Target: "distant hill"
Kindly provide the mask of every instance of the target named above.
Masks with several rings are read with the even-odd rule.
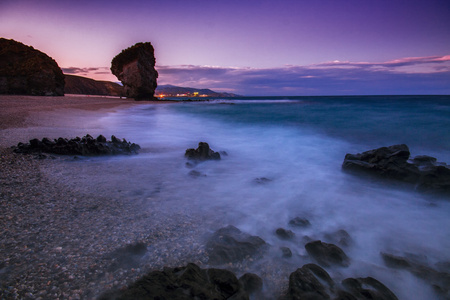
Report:
[[[116,96],[121,96],[123,88],[120,84],[114,82],[104,81],[99,81],[84,77],[65,74],[65,94],[101,95]],[[157,87],[155,93],[155,97],[160,97],[164,94],[164,97],[236,97],[236,94],[215,92],[209,89],[199,89],[187,87],[181,87],[170,85],[162,85]]]
[[[65,74],[65,94],[73,94],[96,95],[121,96],[122,92],[122,86],[116,83],[107,81],[97,81],[89,78],[78,76]]]
[[[235,94],[229,93],[222,93],[213,91],[209,89],[199,89],[187,87],[181,87],[170,85],[159,85],[155,92],[155,96],[159,98],[162,94],[166,97],[233,97],[240,96]]]

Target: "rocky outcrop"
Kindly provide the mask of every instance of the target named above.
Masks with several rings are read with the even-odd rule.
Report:
[[[65,74],[65,94],[72,94],[93,95],[97,95],[116,96],[120,97],[124,94],[122,86],[116,83],[107,81],[99,81],[79,76]]]
[[[238,280],[236,276],[230,271],[222,269],[202,269],[193,263],[189,263],[186,267],[166,268],[162,271],[153,271],[143,277],[125,289],[115,293],[105,294],[98,299],[172,299],[227,299],[244,300],[248,299],[251,292],[261,290],[262,280],[254,274],[250,275],[244,275]]]
[[[64,95],[64,76],[56,61],[44,53],[31,47],[16,41],[0,38],[0,94],[14,94],[44,96],[60,96]]]
[[[26,154],[45,153],[64,155],[81,155],[85,156],[108,155],[137,154],[140,146],[136,144],[128,142],[125,139],[121,140],[112,135],[110,142],[105,137],[101,135],[94,139],[91,135],[87,135],[82,138],[78,137],[69,140],[61,137],[55,140],[51,140],[47,138],[30,140],[29,143],[19,143],[13,152]]]
[[[199,142],[197,150],[192,148],[186,150],[185,155],[188,159],[196,161],[213,160],[220,160],[221,158],[220,153],[212,151],[207,143],[203,142]]]
[[[428,156],[420,156],[410,159],[410,153],[409,149],[405,144],[388,146],[356,154],[346,154],[342,168],[347,171],[372,175],[385,179],[391,179],[415,185],[416,189],[423,192],[429,192],[450,193],[450,168],[444,163],[437,162],[436,158]]]
[[[257,236],[252,236],[249,234],[242,232],[237,228],[231,225],[229,225],[216,231],[209,239],[206,245],[206,251],[209,257],[209,264],[219,264],[239,262],[247,258],[261,256],[261,255],[265,249],[266,244],[264,240]]]
[[[319,240],[317,241],[310,242],[305,245],[306,250],[321,266],[328,267],[332,265],[336,265],[346,267],[349,265],[349,259],[343,250],[337,246],[333,244],[325,243]]]
[[[341,284],[336,283],[324,269],[314,264],[307,264],[290,274],[288,292],[284,300],[319,299],[353,300],[360,299],[393,300],[398,299],[392,291],[379,281],[371,277],[361,278],[348,278],[343,280]]]
[[[150,42],[145,43],[138,43],[129,48],[125,49],[121,53],[114,57],[111,63],[111,71],[122,83],[124,87],[124,92],[126,97],[134,98],[136,100],[154,100],[154,94],[157,84],[158,73],[155,69],[155,64],[154,49]]]

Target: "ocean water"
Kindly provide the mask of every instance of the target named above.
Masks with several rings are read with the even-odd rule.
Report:
[[[429,285],[406,271],[389,269],[384,264],[379,252],[419,256],[424,263],[432,267],[437,263],[450,261],[450,201],[417,193],[413,191],[361,178],[342,172],[341,166],[346,153],[357,153],[380,147],[403,143],[408,144],[412,156],[427,155],[436,157],[438,161],[450,163],[450,96],[390,96],[355,97],[290,97],[230,99],[162,105],[141,105],[104,116],[90,134],[114,135],[142,145],[141,154],[134,156],[86,159],[66,166],[66,173],[70,174],[72,166],[85,166],[84,176],[70,179],[72,184],[91,188],[103,193],[120,193],[132,201],[147,198],[147,206],[169,216],[182,213],[193,216],[203,223],[206,231],[212,232],[225,225],[231,224],[248,233],[259,236],[275,247],[288,246],[294,255],[288,263],[293,271],[310,261],[304,248],[305,236],[326,241],[326,235],[342,228],[349,233],[353,242],[345,251],[352,261],[348,268],[327,268],[331,275],[336,278],[373,276],[385,284],[401,299],[438,299]],[[226,151],[220,161],[207,161],[192,167],[187,166],[184,153],[187,148],[196,148],[199,142],[207,142],[214,151]],[[274,233],[278,227],[294,230],[296,237],[293,241],[281,241]],[[312,224],[307,229],[289,228],[288,221],[295,217],[307,218]],[[269,253],[265,263],[276,262],[277,250]],[[194,169],[203,175],[195,178],[188,174]],[[262,185],[257,178],[268,178]],[[252,271],[258,274],[257,263]]]

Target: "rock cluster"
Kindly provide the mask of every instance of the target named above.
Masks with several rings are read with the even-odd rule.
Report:
[[[20,143],[15,147],[14,152],[27,154],[46,153],[65,155],[81,155],[85,156],[108,155],[137,154],[140,146],[136,144],[128,142],[125,139],[121,140],[112,135],[110,142],[102,135],[98,136],[95,140],[91,135],[87,135],[82,138],[78,137],[69,140],[61,137],[57,139],[51,140],[47,138],[30,140],[29,143]]]
[[[386,179],[391,179],[413,184],[418,191],[427,192],[433,192],[450,193],[450,168],[444,163],[437,162],[436,158],[424,155],[415,157],[410,160],[410,152],[408,146],[403,144],[384,147],[356,154],[346,154],[342,168],[347,171],[362,173],[373,175]]]
[[[196,161],[213,160],[220,160],[221,158],[220,153],[211,150],[209,144],[204,142],[200,142],[197,149],[195,149],[191,148],[186,150],[185,155],[188,159]]]
[[[14,94],[44,96],[60,96],[64,95],[64,87],[65,83],[64,76],[56,61],[44,53],[31,47],[16,41],[0,38],[0,94]]]
[[[154,94],[157,84],[158,73],[155,69],[155,62],[154,49],[151,43],[148,42],[144,43],[138,43],[122,51],[121,53],[114,57],[111,63],[111,72],[123,83],[125,96],[139,100],[154,100]]]
[[[262,288],[262,280],[257,276],[253,274],[245,274],[239,279],[230,271],[222,269],[202,269],[195,264],[189,263],[187,266],[174,268],[166,268],[162,271],[154,271],[149,273],[125,289],[115,293],[104,294],[100,299],[171,299],[229,299],[244,300],[249,299],[249,294],[257,291]]]

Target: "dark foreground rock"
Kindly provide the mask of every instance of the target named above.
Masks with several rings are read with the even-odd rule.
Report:
[[[14,94],[44,96],[60,96],[64,95],[64,87],[65,83],[64,76],[56,61],[44,53],[31,47],[16,41],[0,38],[0,94]]]
[[[290,274],[288,292],[284,300],[292,300],[313,299],[318,300],[325,299],[348,300],[366,299],[379,300],[397,300],[397,297],[383,284],[377,280],[371,277],[363,278],[348,278],[343,280],[341,284],[336,283],[324,269],[314,264],[307,264]]]
[[[252,236],[249,234],[242,232],[237,228],[231,225],[229,225],[216,231],[209,239],[206,245],[206,250],[209,257],[209,264],[221,264],[238,262],[248,258],[257,257],[261,256],[267,245],[264,240],[257,236]]]
[[[397,180],[415,185],[417,190],[425,192],[437,192],[450,193],[450,168],[444,163],[437,162],[436,158],[428,156],[420,156],[410,159],[410,153],[409,149],[405,144],[388,146],[356,154],[346,154],[342,167],[345,171],[363,173],[377,176],[381,178]]]
[[[154,94],[157,84],[158,73],[155,69],[155,62],[154,49],[151,43],[147,42],[145,43],[138,43],[124,50],[114,58],[111,63],[111,72],[123,83],[125,96],[139,100],[154,100]]]
[[[346,267],[350,264],[349,259],[343,250],[337,246],[333,244],[328,244],[319,240],[317,241],[310,242],[305,245],[305,249],[307,250],[308,254],[312,256],[319,264],[325,267],[329,267],[331,265],[336,265]]]
[[[125,139],[121,140],[117,138],[113,135],[110,141],[107,141],[105,137],[101,135],[94,139],[91,135],[87,135],[82,138],[78,137],[69,140],[61,137],[55,140],[51,140],[47,138],[30,140],[29,143],[20,143],[15,147],[14,152],[26,154],[47,153],[63,155],[81,155],[85,156],[110,155],[137,154],[140,148],[140,146],[136,144],[128,142]]]
[[[197,149],[195,149],[191,148],[186,150],[185,155],[188,159],[196,161],[213,160],[220,160],[221,158],[220,154],[210,149],[209,144],[204,142],[200,142]]]
[[[151,272],[120,292],[104,294],[100,299],[161,299],[218,299],[229,299],[242,300],[249,299],[249,293],[255,291],[260,290],[262,282],[260,278],[255,275],[245,275],[238,280],[234,274],[228,270],[209,268],[211,269],[203,269],[190,262],[187,266],[175,268],[166,268],[162,271],[155,271]]]
[[[442,296],[446,299],[450,299],[450,270],[446,269],[445,271],[432,268],[426,264],[426,258],[418,259],[413,256],[409,255],[409,257],[405,256],[400,256],[388,253],[380,252],[381,255],[386,265],[391,268],[407,270],[416,276],[424,280],[433,287],[436,293]]]

